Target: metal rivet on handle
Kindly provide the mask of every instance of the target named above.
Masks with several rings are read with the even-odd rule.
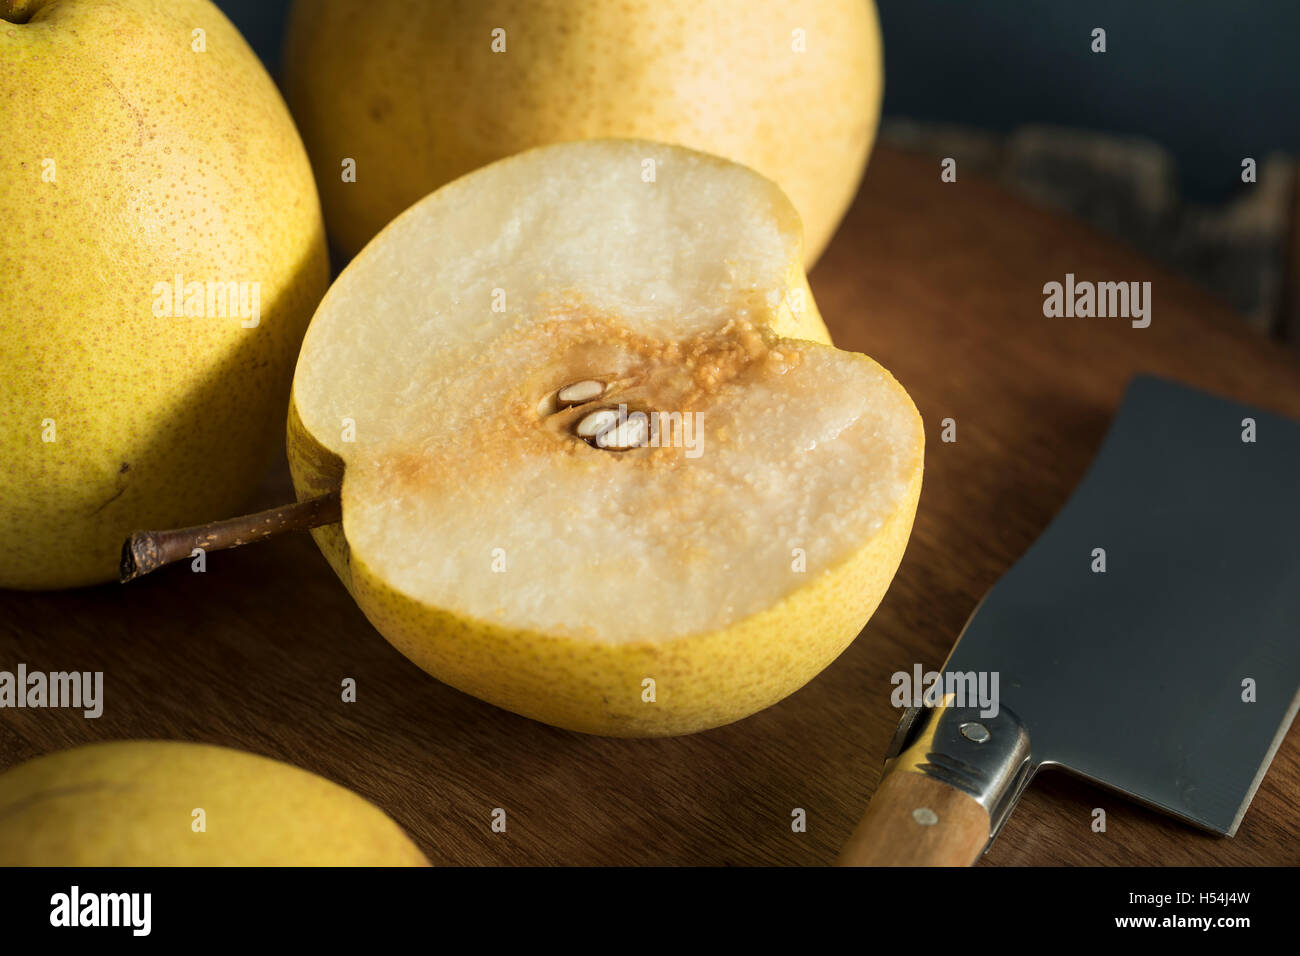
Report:
[[[922,807],[912,811],[912,816],[915,822],[923,826],[931,826],[936,825],[939,821],[939,817],[930,808]]]
[[[968,722],[960,725],[960,733],[969,740],[975,743],[983,743],[990,739],[990,733],[986,727],[981,723],[977,722]]]

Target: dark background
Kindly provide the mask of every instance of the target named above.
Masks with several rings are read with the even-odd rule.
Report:
[[[1184,194],[1190,199],[1217,201],[1240,189],[1239,166],[1242,156],[1262,157],[1272,151],[1300,152],[1300,49],[1300,3],[1289,0],[956,0],[877,0],[884,40],[886,71],[884,115],[955,122],[997,130],[1038,122],[1150,137],[1168,148],[1175,157]],[[277,76],[288,0],[218,0],[219,4]],[[1091,54],[1091,30],[1097,26],[1107,29],[1107,54]]]

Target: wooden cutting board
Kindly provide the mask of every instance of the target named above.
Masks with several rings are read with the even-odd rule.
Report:
[[[1300,419],[1300,363],[1295,354],[1257,339],[1203,292],[1067,219],[1028,207],[985,182],[941,183],[937,163],[881,148],[874,156],[860,197],[811,279],[814,292],[837,343],[875,356],[909,389],[927,425],[927,472],[914,534],[891,590],[863,634],[822,676],[781,704],[730,727],[678,739],[624,740],[585,737],[514,716],[439,684],[404,659],[370,627],[306,536],[210,556],[206,575],[179,566],[137,583],[53,594],[0,593],[0,670],[103,670],[106,704],[100,720],[56,710],[0,710],[0,768],[83,741],[171,737],[229,745],[287,760],[353,788],[393,814],[437,864],[823,864],[832,861],[879,781],[882,757],[899,716],[889,702],[893,671],[938,667],[980,597],[1043,529],[1089,464],[1130,374],[1154,371]],[[985,864],[1300,864],[1300,733],[1299,728],[1286,737],[1235,839],[1210,837],[1065,775],[1046,773],[1033,783]],[[1151,327],[1137,330],[1121,319],[1044,318],[1042,286],[1069,273],[1096,281],[1152,281]],[[267,507],[291,496],[282,461],[254,503]],[[356,703],[340,701],[341,680],[358,683]],[[956,420],[957,442],[939,441],[944,418]],[[506,809],[506,833],[491,832],[493,808]],[[1097,806],[1109,814],[1106,833],[1090,830]],[[806,833],[791,830],[795,810],[807,812]]]

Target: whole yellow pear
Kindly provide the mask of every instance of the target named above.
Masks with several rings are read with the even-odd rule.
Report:
[[[305,152],[278,91],[238,32],[208,0],[119,0],[113,4],[69,0],[0,0],[0,379],[0,587],[41,588],[75,586],[114,579],[123,536],[138,528],[198,523],[241,508],[266,466],[280,430],[294,361],[303,331],[329,280],[318,198]]]
[[[798,209],[805,226],[805,265],[815,263],[855,193],[878,123],[883,80],[880,31],[872,0],[589,0],[580,4],[565,0],[372,0],[360,7],[345,0],[314,0],[294,5],[286,48],[285,90],[315,167],[332,241],[350,258],[393,217],[426,194],[480,166],[531,147],[569,140],[604,137],[644,138],[685,145],[748,165],[779,184]]]
[[[356,794],[314,774],[274,760],[223,747],[168,741],[124,741],[89,745],[40,757],[0,774],[0,865],[110,866],[263,865],[427,865],[427,860],[392,819]]]

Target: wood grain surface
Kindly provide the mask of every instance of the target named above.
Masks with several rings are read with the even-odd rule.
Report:
[[[861,637],[817,679],[787,700],[736,725],[680,739],[607,740],[558,730],[504,712],[444,686],[408,662],[369,626],[306,535],[210,556],[202,576],[181,565],[133,584],[48,594],[0,593],[0,669],[103,670],[106,705],[98,721],[57,710],[0,710],[0,768],[76,743],[121,738],[179,738],[225,744],[284,759],[351,787],[393,814],[436,864],[830,864],[867,806],[898,716],[889,702],[891,672],[939,666],[980,597],[1041,532],[1085,470],[1133,372],[1158,372],[1300,419],[1300,364],[1294,354],[1256,338],[1199,290],[1074,223],[1012,200],[994,186],[967,178],[944,185],[936,163],[880,148],[872,160],[862,193],[811,279],[814,292],[838,344],[875,356],[909,389],[927,425],[927,469],[915,531],[892,589]],[[983,864],[1300,864],[1300,730],[1290,731],[1234,839],[1212,837],[1060,773],[1039,776]],[[1046,319],[1042,314],[1042,285],[1071,271],[1082,279],[1152,281],[1153,323],[1141,330],[1120,319]],[[282,461],[252,506],[269,507],[290,495]],[[358,702],[341,703],[340,680],[357,679]],[[490,815],[497,806],[507,810],[508,830],[493,834]],[[957,443],[939,441],[940,421],[957,420]],[[1108,812],[1107,833],[1089,829],[1095,806]],[[796,807],[807,811],[807,832],[791,832]]]

